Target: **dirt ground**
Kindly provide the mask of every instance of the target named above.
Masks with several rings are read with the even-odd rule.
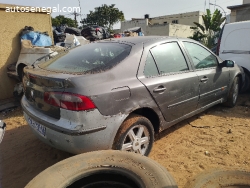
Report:
[[[236,107],[232,108],[228,108],[221,105],[218,105],[206,111],[191,118],[187,119],[163,132],[158,136],[155,142],[151,153],[149,157],[153,159],[168,169],[175,179],[180,188],[184,188],[187,181],[205,170],[225,168],[250,170],[250,94],[242,94],[239,99]],[[7,113],[0,113],[0,119],[4,120],[7,124],[7,130],[2,143],[0,145],[0,188],[22,188],[33,178],[42,171],[48,167],[72,155],[58,150],[44,144],[34,136],[24,119],[22,113],[21,108],[18,108],[13,111]]]

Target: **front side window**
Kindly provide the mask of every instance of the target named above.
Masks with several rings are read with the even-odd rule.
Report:
[[[177,42],[170,42],[172,43],[167,43],[159,45],[151,49],[152,54],[155,59],[157,66],[161,74],[172,73],[185,71],[189,70],[185,59],[181,50]]]
[[[216,67],[218,63],[217,62],[217,58],[211,53],[201,46],[197,44],[189,42],[183,42],[188,52],[192,59],[193,63],[195,67],[195,69],[200,69],[207,68]]]

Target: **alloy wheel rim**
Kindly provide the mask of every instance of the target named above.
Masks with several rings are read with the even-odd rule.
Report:
[[[123,142],[122,149],[120,150],[138,153],[142,155],[146,155],[145,154],[149,146],[150,140],[150,135],[148,129],[143,125],[136,125],[129,130],[125,137]]]

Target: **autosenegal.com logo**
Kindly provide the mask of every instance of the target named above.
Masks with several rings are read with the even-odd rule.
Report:
[[[44,12],[48,14],[49,14],[53,12],[63,12],[61,13],[68,12],[81,12],[80,7],[62,7],[62,9],[58,3],[57,6],[51,7],[39,7],[23,6],[16,6],[6,7],[5,12],[24,12],[22,13],[27,12]]]

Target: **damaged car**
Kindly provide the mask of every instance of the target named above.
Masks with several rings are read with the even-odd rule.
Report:
[[[79,153],[97,150],[105,150],[109,149],[122,150],[148,155],[153,145],[154,135],[175,124],[185,119],[203,111],[214,105],[222,103],[230,107],[235,106],[241,86],[244,81],[244,74],[235,62],[229,60],[223,61],[204,46],[193,40],[159,36],[146,36],[144,37],[129,37],[104,40],[78,47],[60,54],[47,61],[24,68],[23,84],[24,88],[24,95],[21,102],[25,118],[35,135],[46,144],[71,153]]]

